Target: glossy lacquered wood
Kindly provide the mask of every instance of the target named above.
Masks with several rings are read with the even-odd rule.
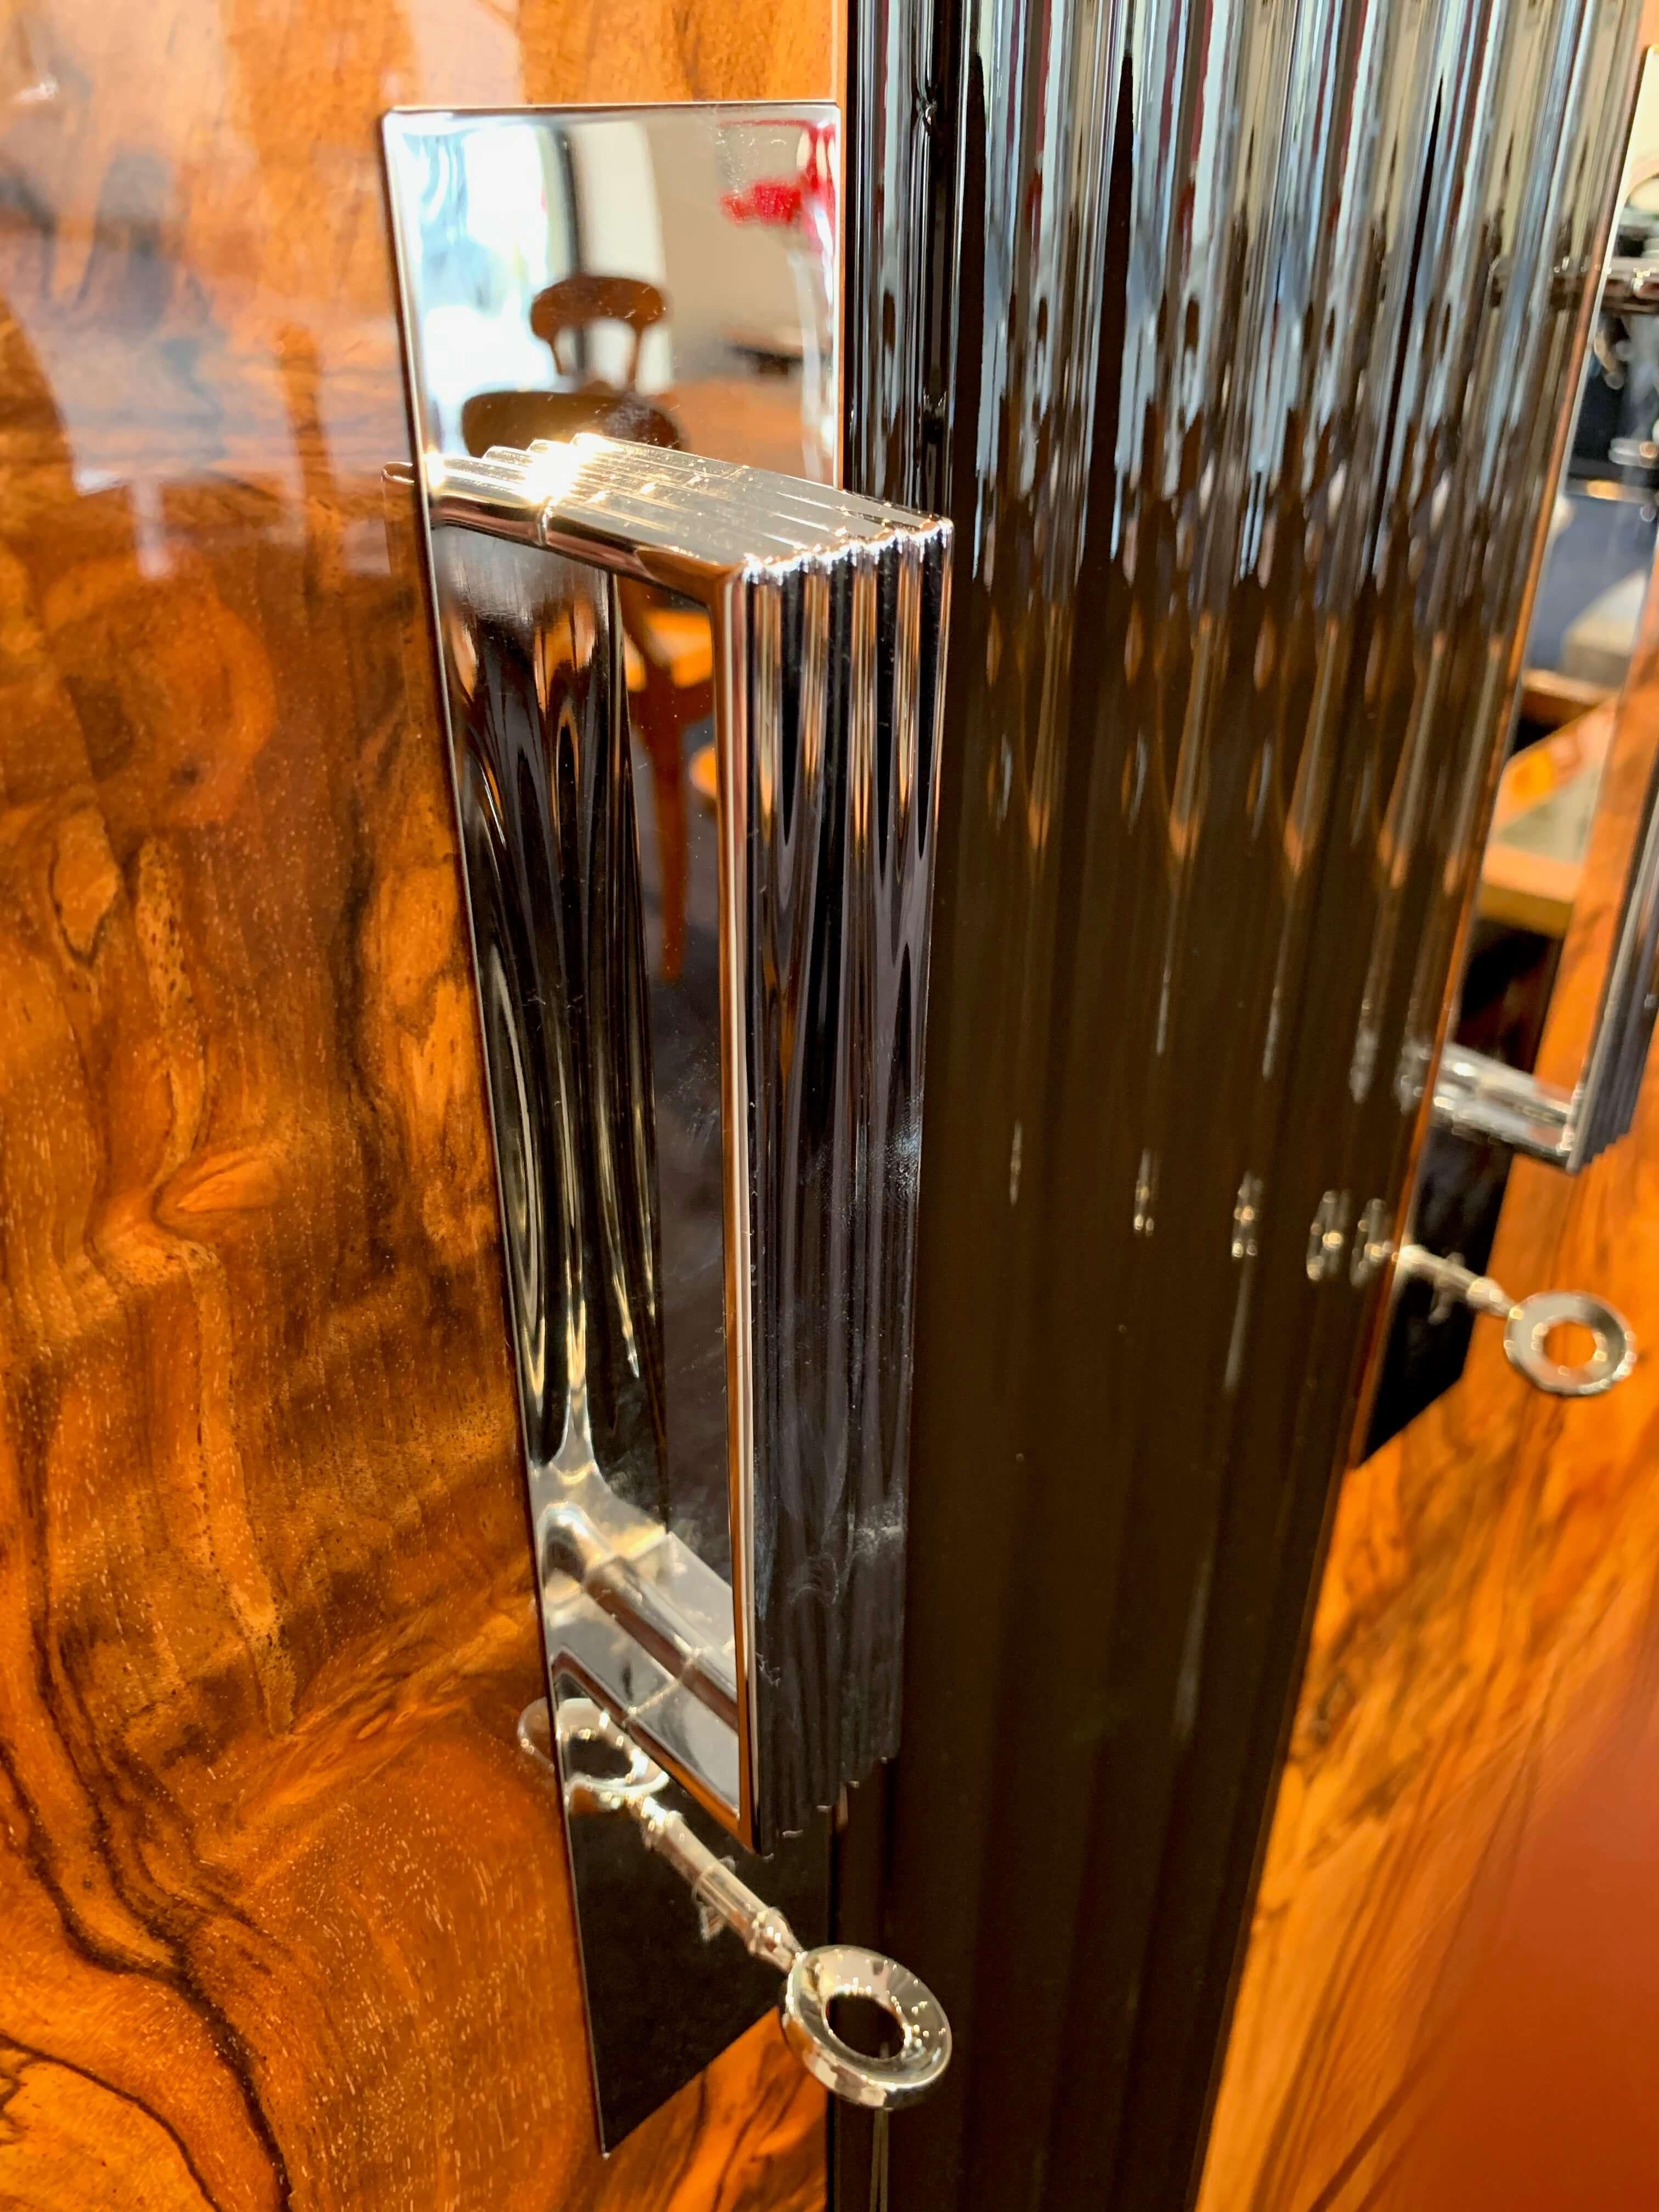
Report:
[[[1604,1398],[1565,1402],[1539,1396],[1507,1365],[1495,1325],[1480,1322],[1461,1384],[1345,1480],[1267,1857],[1200,2200],[1200,2212],[1439,2212],[1479,2204],[1515,2212],[1628,2212],[1659,2200],[1650,2076],[1632,2063],[1659,2038],[1659,1954],[1650,1938],[1653,1869],[1659,1857],[1659,1720],[1655,1630],[1659,1596],[1659,1077],[1650,1074],[1633,1130],[1577,1179],[1516,1162],[1491,1269],[1515,1293],[1576,1285],[1610,1298],[1631,1318],[1644,1353],[1632,1376]],[[1640,792],[1659,738],[1659,620],[1650,606],[1633,686],[1619,708],[1605,788],[1539,1067],[1568,1085],[1583,1062]]]
[[[514,1745],[514,1717],[540,1685],[472,999],[408,507],[380,475],[409,455],[375,142],[376,118],[392,102],[808,94],[828,86],[829,12],[712,0],[692,5],[213,0],[48,1],[0,30],[0,2204],[45,2208],[672,2208],[813,2206],[823,2196],[823,2101],[766,2023],[604,2166],[597,2156],[558,1808]]]

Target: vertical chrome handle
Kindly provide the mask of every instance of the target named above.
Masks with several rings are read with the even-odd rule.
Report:
[[[434,629],[475,960],[540,1613],[569,1816],[596,1808],[605,1790],[571,1769],[567,1722],[586,1714],[652,1786],[640,1818],[565,1818],[601,2140],[611,2147],[778,2000],[773,1966],[790,1965],[785,2030],[811,2034],[815,1988],[830,2064],[836,1989],[788,1949],[830,1929],[825,1807],[897,1745],[915,1242],[940,685],[950,574],[949,527],[835,491],[840,407],[840,118],[825,102],[392,113],[383,126]],[[672,1867],[756,1949],[704,1942]]]
[[[765,1850],[897,1747],[910,1318],[940,676],[949,593],[950,526],[815,485],[684,453],[586,436],[428,467],[432,551],[498,1163],[547,1654],[743,1840]],[[702,610],[712,641],[719,945],[717,1038],[671,1037],[676,1066],[654,1068],[628,714],[624,591],[634,586]],[[689,1085],[690,1118],[718,1117],[722,1164],[723,1344],[674,1337],[655,1112],[659,1084]],[[726,1475],[684,1482],[672,1386],[688,1365],[724,1378]]]

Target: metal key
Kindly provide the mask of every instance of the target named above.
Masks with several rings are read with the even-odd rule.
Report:
[[[786,2039],[807,2071],[838,2098],[883,2112],[901,2109],[931,2093],[949,2065],[952,2038],[943,2007],[918,1977],[890,1957],[851,1944],[803,1948],[783,1913],[756,1893],[659,1796],[671,1779],[599,1705],[586,1698],[566,1698],[558,1705],[558,1728],[567,1810],[570,1816],[621,1815],[634,1820],[647,1846],[679,1873],[696,1903],[706,1938],[726,1929],[785,1977],[780,2005]],[[839,1999],[870,2000],[894,2021],[899,2050],[878,2057],[861,2053],[836,2032],[830,2015]],[[556,1773],[544,1698],[526,1709],[518,1723],[520,1746]],[[625,1761],[620,1776],[584,1766],[584,1756]]]
[[[1402,1246],[1396,1262],[1402,1275],[1431,1283],[1436,1294],[1429,1319],[1439,1322],[1459,1303],[1504,1322],[1504,1352],[1511,1364],[1536,1387],[1558,1396],[1584,1396],[1603,1393],[1627,1376],[1636,1363],[1636,1335],[1622,1315],[1606,1302],[1582,1291],[1543,1291],[1516,1302],[1492,1277],[1474,1273],[1455,1257],[1443,1258],[1415,1243]],[[1563,1363],[1550,1357],[1546,1348],[1550,1332],[1564,1323],[1587,1328],[1595,1340],[1591,1358],[1581,1363]]]

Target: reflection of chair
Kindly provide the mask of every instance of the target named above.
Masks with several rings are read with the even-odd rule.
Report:
[[[463,404],[461,421],[463,440],[470,454],[480,456],[495,444],[525,447],[538,438],[562,440],[587,431],[659,447],[678,447],[679,430],[669,414],[635,390],[640,349],[644,332],[665,317],[667,304],[658,288],[642,279],[579,271],[544,289],[531,303],[531,331],[548,346],[559,377],[574,377],[578,370],[573,346],[568,362],[561,357],[560,341],[600,322],[617,322],[632,332],[633,344],[624,383],[618,387],[596,378],[560,391],[497,390],[476,394]]]
[[[668,313],[668,301],[642,276],[599,276],[590,270],[578,270],[574,276],[563,276],[531,300],[531,328],[552,356],[555,376],[576,376],[575,347],[566,347],[569,361],[560,358],[560,341],[599,323],[620,323],[634,335],[624,383],[610,386],[600,375],[559,392],[476,392],[460,410],[460,434],[469,453],[487,453],[493,445],[530,445],[537,438],[574,438],[581,428],[599,430],[608,438],[625,438],[632,445],[679,445],[679,429],[671,414],[639,394],[639,340]]]
[[[525,448],[538,439],[565,440],[582,432],[594,432],[628,441],[673,448],[680,444],[678,430],[665,412],[634,392],[617,392],[600,385],[568,392],[502,390],[477,393],[464,403],[461,413],[462,440],[470,455],[481,456],[495,445]]]
[[[560,374],[574,374],[574,364],[561,361],[558,341],[568,332],[582,331],[597,322],[611,321],[623,325],[632,333],[633,348],[623,386],[630,390],[636,386],[641,345],[645,331],[663,319],[667,308],[659,289],[642,279],[581,271],[561,279],[538,294],[531,307],[530,325],[533,334],[549,346]]]
[[[460,427],[467,452],[478,457],[497,445],[525,448],[538,439],[563,440],[585,430],[658,447],[678,447],[680,435],[671,415],[635,390],[642,337],[667,311],[660,289],[642,279],[578,271],[543,289],[530,307],[530,328],[549,347],[558,375],[574,377],[579,366],[574,344],[560,345],[595,322],[618,322],[633,334],[624,387],[596,378],[578,387],[553,391],[495,391],[476,394],[463,404]],[[620,589],[631,723],[651,762],[663,915],[662,974],[671,982],[681,973],[686,929],[689,863],[683,753],[684,730],[712,712],[712,639],[707,617],[697,610],[664,605],[648,586],[624,581]]]
[[[713,640],[707,616],[699,609],[661,605],[651,586],[623,580],[618,585],[625,635],[630,711],[635,732],[651,759],[663,917],[662,970],[665,980],[674,982],[680,974],[685,939],[689,871],[684,751],[684,730],[713,712]]]

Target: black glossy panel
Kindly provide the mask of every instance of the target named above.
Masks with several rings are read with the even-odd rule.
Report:
[[[952,2015],[959,2057],[938,2101],[892,2130],[893,2201],[945,2208],[1178,2206],[1190,2183],[1334,1479],[1345,1450],[1376,1285],[1352,1280],[1346,1229],[1373,1198],[1397,1218],[1509,702],[1516,648],[1629,106],[1635,9],[1297,0],[955,10],[887,3],[855,10],[851,142],[890,154],[854,178],[849,418],[869,489],[903,495],[929,464],[906,334],[939,331],[951,399],[948,501],[963,549],[951,677],[923,1195],[904,1746],[866,1838],[847,1857],[847,1927],[921,1963]],[[960,211],[960,265],[941,267],[930,223],[940,193]],[[1336,1265],[1309,1273],[1310,1227],[1328,1203]]]

